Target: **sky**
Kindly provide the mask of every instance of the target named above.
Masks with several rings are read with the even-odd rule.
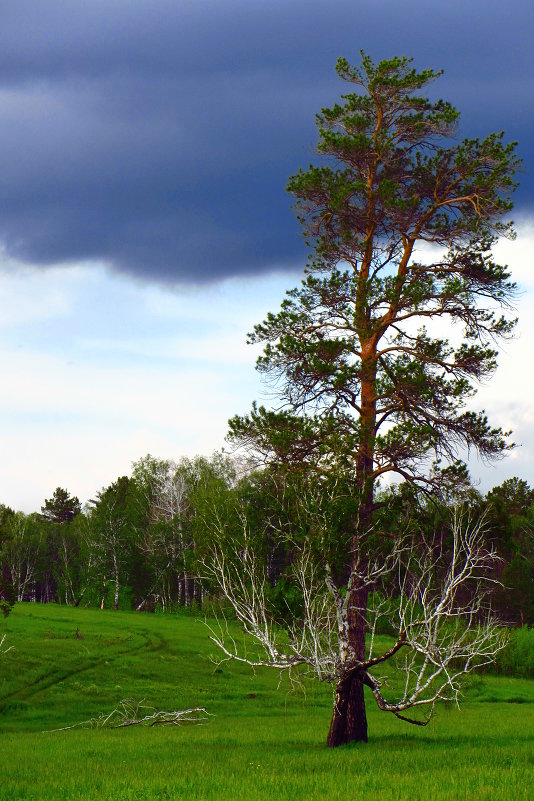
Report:
[[[388,0],[224,0],[46,0],[3,0],[0,31],[0,444],[0,501],[27,512],[37,510],[59,485],[86,501],[147,453],[166,458],[209,453],[223,446],[229,416],[247,411],[253,398],[269,402],[269,394],[253,369],[259,351],[245,344],[248,330],[279,305],[285,291],[298,282],[306,255],[285,189],[288,177],[315,159],[315,114],[347,90],[333,72],[338,55],[358,64],[361,48],[377,60],[395,55],[413,56],[416,68],[444,69],[444,75],[431,88],[432,97],[444,96],[461,110],[460,135],[477,136],[504,129],[506,141],[517,140],[523,167],[514,201],[518,240],[499,244],[497,253],[520,285],[518,337],[502,351],[498,373],[479,393],[477,401],[494,423],[513,430],[518,448],[495,467],[471,460],[471,473],[483,491],[515,474],[534,484],[534,420],[532,363],[534,280],[529,262],[534,248],[534,56],[530,35],[534,14],[528,2]]]

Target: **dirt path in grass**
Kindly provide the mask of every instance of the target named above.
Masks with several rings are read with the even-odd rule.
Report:
[[[20,701],[25,701],[44,691],[69,679],[84,673],[96,667],[102,660],[102,655],[84,658],[75,668],[66,670],[59,667],[53,670],[48,671],[37,679],[0,697],[0,714],[4,711],[7,705],[15,700]],[[140,631],[135,632],[145,639],[141,644],[120,650],[111,656],[107,654],[105,659],[106,663],[112,663],[125,656],[144,650],[154,653],[168,649],[168,642],[154,631]]]

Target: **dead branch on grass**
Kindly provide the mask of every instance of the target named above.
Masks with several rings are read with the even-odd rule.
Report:
[[[194,723],[205,723],[211,715],[202,706],[183,710],[168,711],[158,710],[144,703],[144,699],[137,701],[130,699],[124,699],[109,713],[103,713],[97,717],[75,724],[43,732],[48,733],[80,728],[95,729],[107,728],[112,729],[123,728],[138,725],[149,727],[164,725],[181,726]]]

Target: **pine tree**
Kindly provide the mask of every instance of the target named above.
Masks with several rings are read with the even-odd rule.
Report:
[[[78,498],[70,495],[68,491],[62,488],[57,487],[51,499],[45,499],[44,506],[41,507],[41,511],[44,517],[51,522],[58,523],[70,522],[81,510],[81,505]]]
[[[512,207],[513,176],[518,164],[514,143],[505,144],[501,133],[481,139],[453,140],[460,114],[447,101],[431,101],[417,93],[441,74],[432,70],[416,71],[408,58],[395,58],[375,64],[363,53],[360,69],[340,58],[336,73],[356,89],[318,115],[319,151],[325,163],[294,174],[288,185],[311,255],[302,285],[288,293],[279,312],[257,325],[249,341],[266,345],[257,367],[275,386],[281,405],[274,411],[254,406],[250,415],[231,419],[231,438],[259,450],[269,460],[322,475],[341,473],[350,476],[357,508],[352,521],[351,545],[345,552],[347,578],[356,562],[360,535],[372,526],[376,483],[379,476],[394,475],[432,494],[463,470],[457,458],[473,448],[486,459],[498,458],[510,447],[505,432],[491,426],[483,412],[472,411],[469,403],[476,384],[490,377],[496,366],[494,343],[512,334],[514,322],[506,316],[514,290],[506,268],[494,262],[491,249],[498,236],[513,236],[512,225],[501,220]],[[328,741],[330,745],[367,738],[362,672],[352,668],[339,680]],[[368,588],[352,580],[350,591],[350,644],[355,658],[364,658]]]

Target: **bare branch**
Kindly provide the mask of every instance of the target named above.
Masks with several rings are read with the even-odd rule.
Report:
[[[211,639],[228,659],[236,660],[254,667],[267,666],[287,671],[301,665],[322,681],[337,682],[357,672],[371,689],[378,707],[416,725],[425,725],[438,701],[459,701],[463,677],[474,669],[492,662],[507,640],[505,632],[492,620],[487,602],[488,591],[494,581],[488,571],[498,558],[493,548],[484,544],[484,521],[473,521],[455,511],[451,524],[450,543],[443,537],[431,542],[414,542],[399,538],[384,557],[367,558],[361,544],[344,592],[336,586],[329,566],[319,565],[307,542],[297,551],[290,573],[302,599],[302,613],[284,627],[275,625],[265,594],[267,579],[257,556],[247,544],[246,521],[240,549],[229,557],[217,544],[206,570],[233,609],[246,634],[261,648],[262,657],[250,656],[232,637],[227,622],[216,631],[211,627]],[[366,659],[356,659],[349,643],[349,598],[355,585],[369,588],[371,600],[367,614],[368,631]],[[402,685],[389,700],[384,693],[385,681],[372,675],[371,668],[395,660],[395,672]],[[391,646],[376,655],[376,632],[384,621],[398,633]],[[426,721],[406,717],[406,711],[421,707],[427,710]]]
[[[196,707],[183,710],[167,711],[156,710],[154,707],[144,704],[144,699],[140,701],[129,699],[124,699],[108,714],[103,713],[97,717],[73,725],[45,731],[44,734],[81,728],[123,728],[137,725],[151,727],[162,725],[169,725],[180,726],[192,723],[205,723],[211,715],[202,707]]]

